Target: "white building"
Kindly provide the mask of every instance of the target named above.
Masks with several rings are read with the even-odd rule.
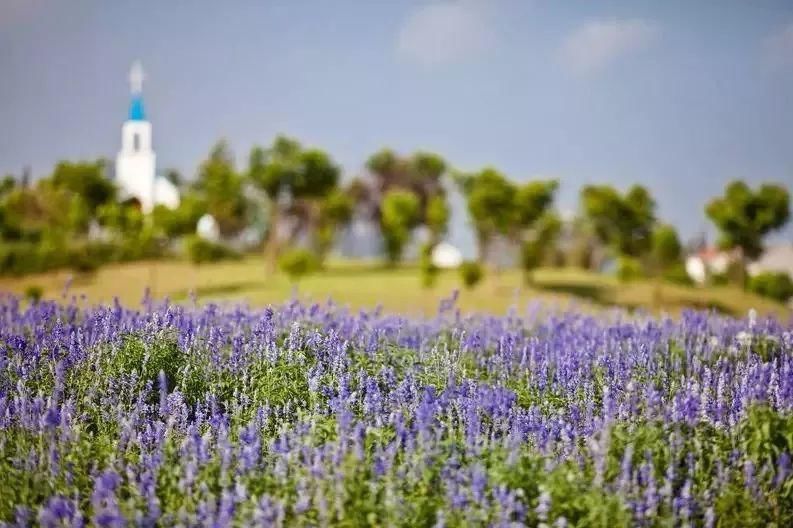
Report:
[[[685,268],[688,275],[696,284],[703,284],[712,276],[726,273],[731,263],[737,259],[737,255],[733,252],[719,250],[715,248],[703,248],[697,252],[688,256],[685,261]]]
[[[115,177],[122,199],[136,200],[144,213],[150,212],[156,205],[161,204],[171,208],[178,207],[180,200],[179,191],[169,180],[156,174],[156,157],[152,147],[152,126],[145,116],[142,93],[143,73],[140,63],[136,62],[133,66],[130,73],[131,97],[128,118],[122,128],[122,145],[116,160]]]

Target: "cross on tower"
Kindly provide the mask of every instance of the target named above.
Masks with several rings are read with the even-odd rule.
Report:
[[[132,66],[130,72],[129,77],[131,92],[134,94],[141,93],[144,79],[144,74],[142,66],[140,61],[135,61]]]

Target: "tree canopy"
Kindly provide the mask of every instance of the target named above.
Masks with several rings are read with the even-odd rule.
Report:
[[[638,257],[646,253],[650,248],[652,231],[655,223],[655,203],[647,189],[639,185],[632,186],[626,193],[622,194],[610,185],[588,185],[581,190],[581,199],[584,215],[591,223],[599,239],[605,244],[611,247],[620,255]]]
[[[200,166],[195,187],[201,194],[206,204],[207,212],[213,216],[217,222],[220,232],[225,236],[234,235],[246,226],[246,216],[247,204],[243,189],[243,178],[237,172],[235,168],[232,154],[226,142],[222,141],[214,146],[208,158]]]
[[[720,232],[720,245],[724,248],[740,248],[744,256],[754,260],[763,252],[763,238],[769,233],[784,226],[790,215],[790,200],[788,191],[784,186],[772,184],[764,184],[754,191],[744,181],[734,181],[727,186],[723,196],[714,199],[708,203],[705,210],[707,215]]]
[[[402,189],[392,189],[384,195],[382,205],[381,226],[387,258],[392,263],[398,262],[401,258],[404,247],[409,240],[412,229],[416,227],[420,220],[420,202],[418,196],[413,192]]]
[[[104,162],[100,160],[93,162],[61,162],[57,164],[50,178],[54,186],[65,190],[81,198],[92,214],[97,207],[116,198],[116,189],[113,183],[105,176],[103,168]]]
[[[369,212],[378,223],[387,249],[387,257],[392,263],[394,258],[401,258],[402,248],[409,238],[411,229],[423,224],[428,228],[430,236],[429,246],[436,244],[447,230],[450,213],[442,178],[448,169],[446,161],[440,156],[431,152],[419,151],[407,156],[402,156],[385,147],[368,158],[367,163],[368,179],[354,181],[350,188],[351,194],[356,197],[359,207]],[[407,195],[411,194],[410,202],[416,204],[415,219],[412,219],[410,228],[397,227],[385,218],[386,214],[384,210],[386,199],[394,191],[399,191],[391,201],[401,200],[407,203]]]
[[[682,254],[682,247],[676,230],[670,224],[661,224],[654,229],[652,235],[652,239],[651,256],[654,265],[660,273],[681,261]]]
[[[523,242],[534,241],[531,251],[536,253],[541,249],[538,244],[548,242],[546,234],[539,238],[536,232],[538,221],[546,215],[553,202],[558,183],[554,180],[535,180],[520,184],[514,183],[496,169],[486,168],[479,172],[466,175],[458,175],[457,180],[459,185],[466,197],[469,212],[479,245],[480,260],[486,259],[489,246],[496,235]]]
[[[499,234],[506,235],[513,224],[515,187],[503,174],[492,168],[487,168],[471,176],[464,183],[468,208],[480,248],[480,261],[485,259],[489,244],[494,236]]]

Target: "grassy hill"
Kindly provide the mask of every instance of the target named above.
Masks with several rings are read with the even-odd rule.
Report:
[[[734,315],[744,315],[751,308],[783,318],[791,317],[791,312],[784,305],[729,287],[695,288],[664,283],[657,298],[657,285],[652,281],[640,281],[623,284],[613,278],[575,269],[549,269],[537,270],[532,288],[524,284],[520,272],[513,270],[488,274],[483,282],[471,291],[461,290],[459,305],[464,310],[503,313],[512,306],[522,309],[533,299],[563,305],[574,303],[584,309],[618,306],[676,314],[686,307],[715,310]],[[139,303],[146,287],[150,286],[156,298],[168,297],[177,302],[189,301],[193,291],[199,301],[244,301],[256,306],[281,302],[294,295],[294,287],[283,274],[268,275],[261,258],[251,257],[243,260],[196,266],[180,261],[147,262],[108,266],[91,275],[73,277],[68,294],[83,297],[86,302],[110,301],[116,296],[125,304]],[[328,297],[353,308],[381,305],[389,311],[414,314],[435,312],[440,299],[462,286],[456,272],[442,272],[432,290],[422,289],[418,269],[407,267],[388,269],[372,263],[343,261],[329,263],[326,270],[301,280],[297,294],[301,297],[324,302]],[[22,294],[32,286],[41,288],[45,298],[60,298],[72,272],[62,271],[19,278],[0,278],[0,290]]]

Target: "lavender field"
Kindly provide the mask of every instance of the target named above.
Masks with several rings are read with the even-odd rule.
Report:
[[[28,306],[12,296],[0,299],[0,522],[13,526],[793,526],[793,328],[790,321],[755,318],[737,319],[690,311],[675,320],[608,312],[595,316],[528,306],[502,317],[459,314],[452,297],[430,318],[411,320],[375,311],[354,313],[338,306],[291,303],[263,310],[212,305],[191,308],[148,301],[134,309],[115,305],[82,308],[74,303],[41,302]]]

